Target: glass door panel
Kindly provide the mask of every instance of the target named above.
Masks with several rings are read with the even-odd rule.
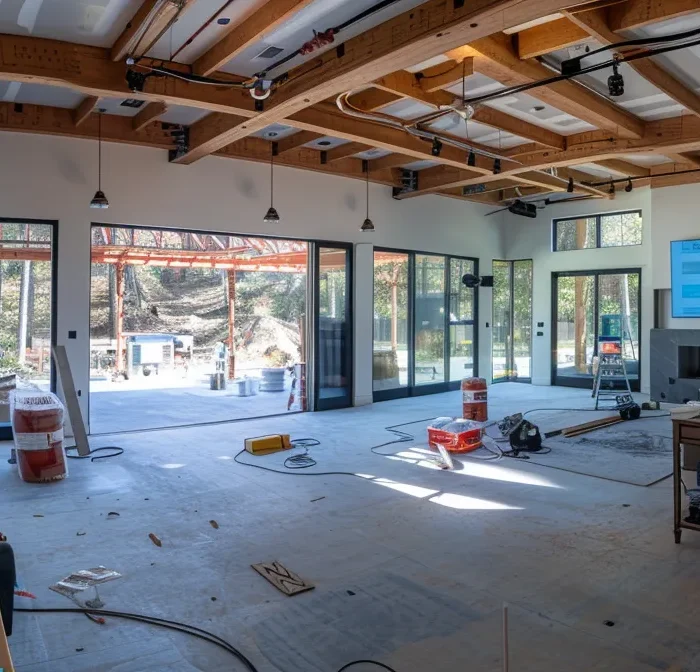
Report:
[[[493,273],[494,279],[493,294],[492,343],[492,374],[493,382],[498,382],[510,379],[513,356],[511,332],[511,324],[512,280],[510,263],[505,261],[493,261]]]
[[[532,304],[533,282],[533,260],[518,260],[512,262],[512,292],[513,300],[512,323],[512,347],[513,353],[512,380],[531,380],[532,332]]]
[[[409,254],[376,250],[374,256],[374,334],[373,357],[373,391],[405,389],[409,384],[409,322],[408,317],[409,287],[408,280]]]
[[[603,336],[620,336],[622,340],[623,356],[630,381],[638,381],[639,369],[639,307],[638,303],[639,291],[639,273],[621,273],[619,274],[601,274],[598,279],[598,305],[599,311],[598,326],[599,334]]]
[[[588,386],[592,384],[592,359],[595,353],[596,331],[596,312],[595,275],[580,274],[556,277],[556,318],[554,322],[556,326],[556,384],[579,386]]]
[[[319,247],[317,252],[318,304],[318,313],[316,351],[316,409],[321,410],[351,406],[352,386],[352,338],[350,314],[350,250],[342,248]]]
[[[415,336],[414,379],[416,385],[427,385],[445,382],[445,335],[446,330],[445,307],[446,274],[445,257],[431,255],[415,254],[415,304],[414,313]]]
[[[475,262],[470,260],[450,258],[449,339],[450,346],[449,353],[449,381],[459,381],[463,378],[470,377],[474,374],[475,345],[474,336],[476,289],[466,287],[461,280],[465,274],[475,274]]]

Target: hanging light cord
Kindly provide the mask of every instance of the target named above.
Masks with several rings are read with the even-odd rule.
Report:
[[[102,118],[102,114],[100,111],[98,119],[98,191],[101,191],[101,136]]]
[[[369,219],[369,161],[367,161],[366,164],[366,219]]]
[[[270,207],[273,208],[275,203],[273,202],[274,196],[274,152],[275,154],[274,146],[274,142],[271,145],[271,159],[270,163],[271,173],[271,200]]]

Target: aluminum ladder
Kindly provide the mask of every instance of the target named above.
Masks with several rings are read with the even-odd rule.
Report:
[[[592,395],[595,399],[595,410],[617,410],[619,406],[618,397],[627,394],[632,400],[632,391],[623,356],[619,353],[600,353],[598,357],[599,361],[597,371],[594,380]],[[615,382],[623,382],[626,389],[616,389]],[[601,408],[600,402],[607,403],[612,401],[614,405]],[[604,387],[606,382],[610,382],[609,388]]]

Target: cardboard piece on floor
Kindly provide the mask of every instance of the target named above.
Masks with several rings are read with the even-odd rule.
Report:
[[[87,435],[80,408],[73,378],[66,352],[65,346],[61,345],[57,345],[52,348],[52,354],[59,376],[59,383],[61,387],[77,449],[80,456],[89,456],[90,450]]]
[[[291,596],[314,589],[314,585],[306,582],[297,575],[286,568],[279,561],[274,561],[270,563],[262,563],[250,565],[254,569],[279,590],[285,594]]]

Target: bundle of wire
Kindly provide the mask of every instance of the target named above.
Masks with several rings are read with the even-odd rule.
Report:
[[[130,620],[184,633],[202,640],[209,642],[233,655],[250,672],[259,672],[258,668],[238,649],[222,638],[210,632],[200,628],[179,622],[146,615],[117,611],[82,608],[15,608],[14,612],[34,614],[67,613],[82,614],[102,618],[109,617]],[[354,666],[362,664],[369,664],[391,672],[398,672],[392,668],[380,662],[369,660],[356,660],[345,665],[337,672],[342,672]]]

